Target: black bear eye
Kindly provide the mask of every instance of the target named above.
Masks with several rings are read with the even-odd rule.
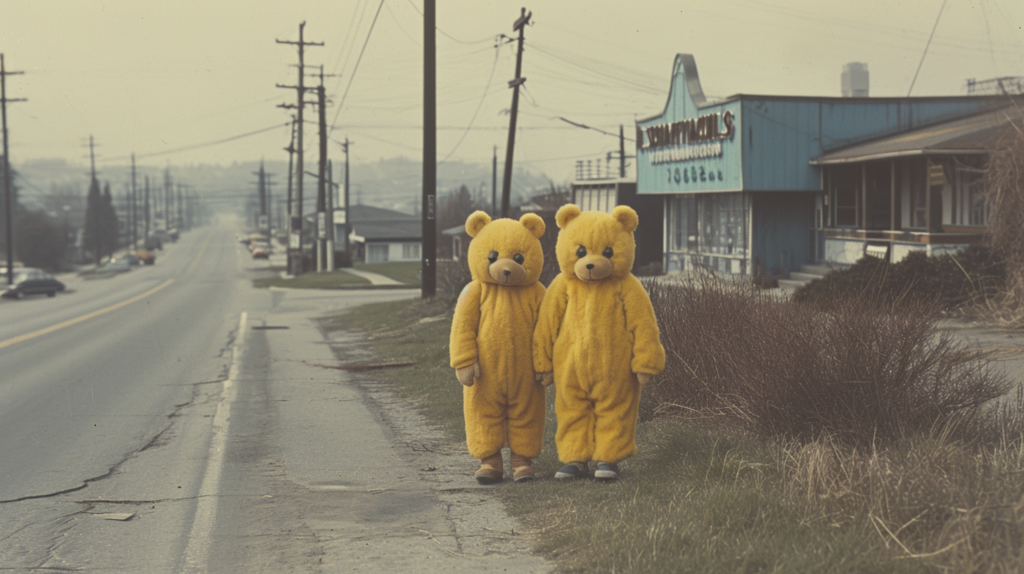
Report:
[[[578,258],[582,258],[586,256],[587,255],[587,251],[585,247],[581,246],[580,246],[576,252],[576,254]]]
[[[608,247],[603,251],[602,255],[607,258],[611,258],[614,254],[612,247]]]
[[[497,251],[491,251],[488,256],[488,259],[490,263],[495,263],[498,258],[499,255]]]
[[[516,263],[522,265],[525,259],[523,255],[520,253],[516,253],[512,258]]]

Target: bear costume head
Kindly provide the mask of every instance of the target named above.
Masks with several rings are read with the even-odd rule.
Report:
[[[574,203],[561,206],[556,215],[556,222],[560,230],[556,246],[556,254],[561,272],[571,280],[575,279],[588,283],[594,283],[610,278],[621,278],[630,274],[634,262],[635,248],[634,231],[638,224],[638,216],[632,208],[622,205],[615,207],[611,214],[594,211],[583,212]]]
[[[539,239],[544,234],[546,227],[544,222],[537,214],[527,213],[517,221],[513,219],[500,219],[492,221],[489,215],[482,211],[476,211],[466,220],[466,232],[473,238],[469,245],[467,257],[473,280],[488,283],[515,286],[525,286],[538,282],[543,266],[543,252]]]

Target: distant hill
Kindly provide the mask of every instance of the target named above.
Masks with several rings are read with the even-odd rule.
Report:
[[[398,157],[352,165],[350,179],[350,201],[354,204],[362,204],[415,214],[421,205],[422,162],[404,157]],[[255,196],[259,161],[228,165],[168,165],[172,185],[185,184],[208,199],[218,211],[240,207]],[[89,166],[69,163],[60,159],[36,159],[13,165],[18,175],[14,184],[20,188],[19,199],[24,207],[44,207],[46,195],[85,195],[89,178]],[[438,165],[438,194],[443,195],[465,185],[478,200],[490,203],[492,171],[491,164],[476,164],[457,161]],[[511,204],[516,205],[525,202],[530,196],[548,191],[551,181],[544,175],[516,167],[513,177]],[[98,176],[101,183],[109,181],[115,198],[122,198],[130,182],[130,164],[100,165]],[[275,203],[286,198],[288,161],[264,161],[264,170],[271,175],[271,193]],[[148,175],[151,189],[155,193],[164,186],[164,168],[150,165],[138,165],[136,172],[136,186],[141,190]],[[316,178],[306,175],[304,179],[304,209],[307,213],[315,207]],[[334,178],[337,185],[344,181],[343,161],[334,160]],[[307,156],[305,172],[315,172],[317,168],[314,158]],[[499,165],[498,186],[500,191],[503,174]]]

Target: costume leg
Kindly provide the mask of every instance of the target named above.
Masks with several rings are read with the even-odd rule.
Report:
[[[596,421],[596,445],[594,453],[594,460],[612,463],[616,463],[636,453],[635,439],[640,391],[640,386],[634,375],[628,373],[627,378],[601,384],[594,392]]]
[[[483,459],[492,455],[506,445],[506,406],[504,398],[486,381],[478,380],[472,387],[464,387],[464,414],[468,451],[473,458]]]
[[[536,458],[540,454],[542,446],[545,420],[545,388],[538,383],[534,381],[532,368],[527,372],[517,378],[517,383],[510,390],[507,412],[508,420],[508,445],[513,452],[528,458]]]
[[[555,401],[557,420],[556,442],[559,459],[563,463],[592,460],[595,446],[594,437],[595,421],[593,405],[572,368],[556,368],[555,377],[556,396]]]

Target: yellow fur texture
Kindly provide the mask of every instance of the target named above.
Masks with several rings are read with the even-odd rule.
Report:
[[[555,438],[561,462],[583,461],[618,462],[636,452],[635,440],[637,416],[641,385],[639,380],[658,374],[664,369],[665,353],[660,341],[655,314],[646,291],[631,273],[635,248],[633,232],[639,222],[635,211],[627,206],[616,206],[611,215],[601,212],[581,212],[577,205],[562,206],[555,217],[560,229],[555,251],[561,271],[548,288],[534,334],[534,369],[539,373],[554,372],[555,400],[558,428]]]
[[[518,221],[510,219],[491,220],[485,212],[477,211],[468,218],[465,228],[472,238],[467,257],[473,280],[463,291],[456,306],[450,338],[450,363],[464,383],[464,410],[468,450],[473,457],[483,459],[507,446],[516,454],[531,458],[539,456],[542,444],[545,409],[545,389],[535,381],[532,365],[531,343],[534,328],[545,289],[538,280],[543,266],[543,254],[539,239],[545,231],[544,221],[535,214],[526,214]],[[471,368],[478,365],[479,375],[473,377]]]

